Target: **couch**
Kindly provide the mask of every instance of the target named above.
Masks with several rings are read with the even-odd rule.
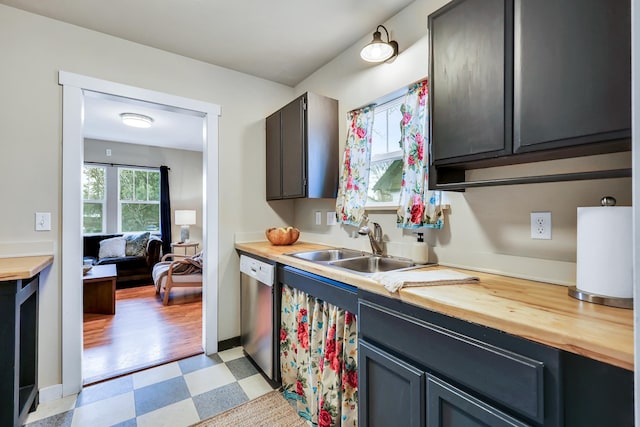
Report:
[[[83,236],[83,264],[99,265],[112,264],[116,264],[117,274],[116,286],[118,289],[149,284],[153,284],[152,273],[153,267],[160,259],[162,244],[162,240],[158,237],[149,233],[138,233],[136,234],[112,234],[90,235]],[[100,258],[101,241],[121,237],[127,238],[129,242],[134,239],[139,243],[143,243],[143,249],[136,254],[132,255],[128,255],[125,253],[119,253],[118,256],[105,256],[105,250]]]

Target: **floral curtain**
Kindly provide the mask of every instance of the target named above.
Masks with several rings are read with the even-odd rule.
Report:
[[[357,338],[356,319],[354,314],[311,296],[299,290],[283,285],[280,340],[280,358],[282,382],[286,399],[294,400],[299,415],[307,420],[311,426],[326,427],[332,426],[357,427]]]
[[[427,79],[411,86],[400,110],[403,114],[402,125],[403,167],[402,182],[400,197],[400,203],[397,213],[397,226],[404,228],[416,228],[420,227],[435,228],[443,228],[443,215],[441,207],[441,194],[438,190],[429,195],[428,186],[428,115],[427,107],[428,91]]]
[[[367,197],[371,149],[371,138],[373,123],[374,106],[369,106],[362,109],[352,111],[348,113],[348,124],[347,139],[343,156],[342,167],[336,204],[336,214],[338,222],[353,225],[359,225],[364,214],[364,208]]]

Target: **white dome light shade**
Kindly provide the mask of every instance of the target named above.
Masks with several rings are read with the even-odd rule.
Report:
[[[392,46],[384,42],[380,41],[381,42],[373,42],[365,46],[362,50],[360,54],[362,59],[369,62],[382,62],[388,59],[393,55],[394,51]]]
[[[389,41],[389,36],[385,26],[379,25],[377,29],[373,34],[373,40],[362,49],[360,53],[361,58],[366,61],[375,63],[393,60],[398,53],[398,44],[394,41]],[[380,28],[384,29],[387,36],[387,42],[383,41],[379,30]]]
[[[154,120],[149,116],[133,113],[121,113],[120,116],[123,123],[128,126],[139,128],[150,128]]]

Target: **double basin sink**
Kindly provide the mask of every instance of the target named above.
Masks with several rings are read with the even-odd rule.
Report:
[[[414,268],[415,264],[410,260],[401,258],[374,255],[359,251],[348,249],[328,249],[321,250],[298,252],[287,255],[335,268],[347,270],[351,272],[363,275],[368,275],[380,272],[403,270],[407,269]]]

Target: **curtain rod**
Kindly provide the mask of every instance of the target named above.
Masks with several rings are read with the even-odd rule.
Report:
[[[161,166],[157,167],[153,166],[133,165],[129,164],[113,163],[99,162],[95,162],[87,161],[86,164],[100,165],[107,166],[115,166],[130,167],[139,168],[156,169],[160,169]],[[168,167],[167,168],[168,170],[172,170]]]

